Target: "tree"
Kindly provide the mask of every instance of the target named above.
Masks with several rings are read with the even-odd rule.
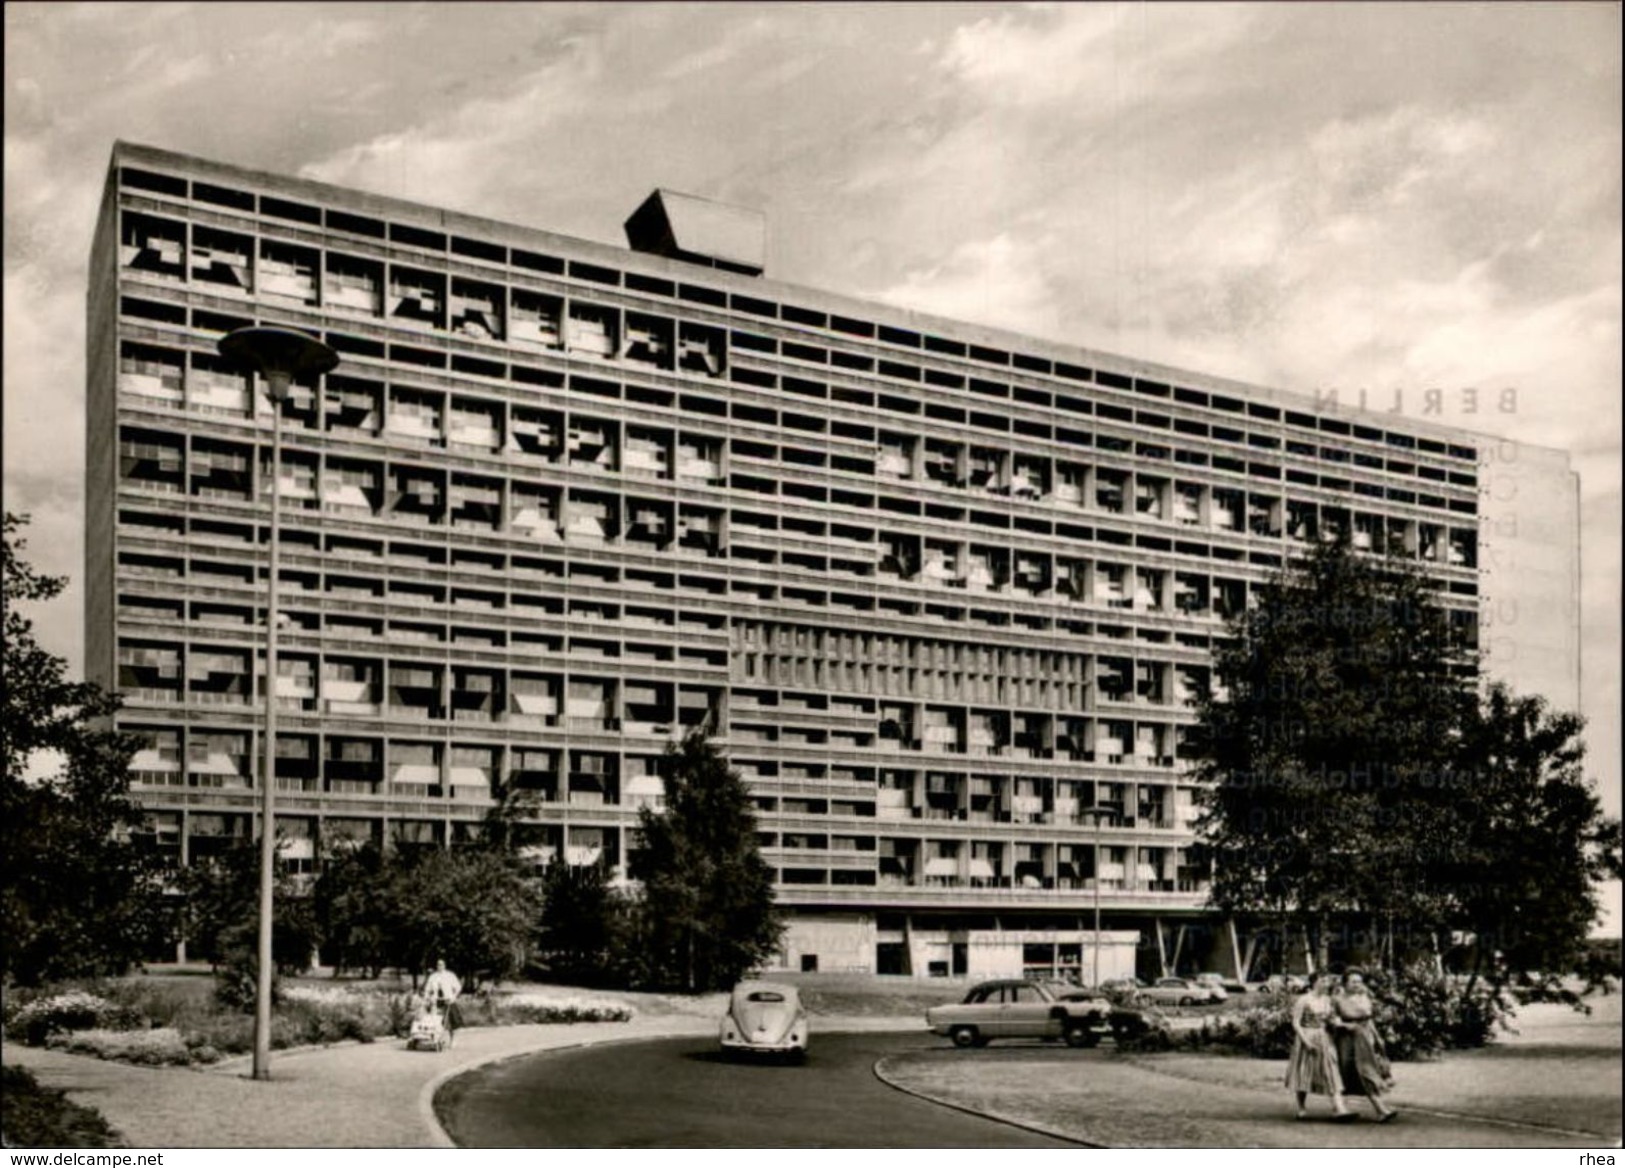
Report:
[[[386,965],[390,933],[401,914],[395,902],[389,855],[376,843],[370,841],[329,855],[313,888],[313,908],[324,960],[334,968],[335,976],[353,968],[376,978]]]
[[[481,846],[390,853],[387,895],[393,908],[386,946],[391,965],[410,971],[414,979],[441,959],[462,976],[471,990],[483,980],[493,981],[512,976],[525,967],[531,957],[542,900],[537,881],[512,854],[494,847]]]
[[[1456,678],[1457,645],[1426,580],[1399,563],[1359,557],[1343,544],[1319,546],[1258,590],[1256,606],[1235,617],[1213,660],[1214,685],[1199,701],[1200,722],[1192,737],[1201,758],[1198,827],[1213,861],[1212,900],[1218,907],[1313,931],[1324,962],[1329,918],[1354,908],[1381,918],[1409,919],[1430,887],[1409,848],[1432,828],[1438,799],[1430,780],[1443,770],[1449,737],[1468,695]]]
[[[1599,914],[1598,881],[1617,877],[1620,861],[1619,823],[1602,817],[1600,802],[1583,775],[1582,719],[1572,714],[1550,712],[1541,698],[1516,697],[1502,685],[1494,685],[1465,719],[1458,747],[1458,768],[1450,785],[1456,797],[1454,828],[1439,851],[1439,864],[1453,896],[1451,923],[1473,936],[1473,975],[1485,974],[1497,981],[1534,972],[1567,972],[1583,965],[1588,932]]]
[[[183,896],[182,927],[190,957],[208,960],[217,978],[217,996],[231,1006],[247,1009],[253,1005],[257,991],[260,850],[256,844],[243,842],[216,855],[199,858],[179,873],[178,884]],[[319,931],[311,903],[296,879],[279,865],[274,877],[272,937],[273,1001],[280,997],[279,977],[306,971],[318,944]]]
[[[4,642],[3,649],[4,696],[0,724],[6,760],[0,800],[0,969],[22,983],[73,976],[123,973],[162,933],[165,918],[161,894],[161,864],[139,837],[146,818],[129,796],[128,765],[137,740],[108,728],[119,701],[92,683],[70,681],[65,661],[40,647],[22,605],[51,600],[62,592],[66,579],[40,575],[21,557],[26,545],[18,536],[28,519],[5,513],[3,547]],[[53,758],[61,761],[56,774],[34,779],[27,771]]]
[[[636,906],[608,881],[604,868],[598,864],[578,865],[556,862],[548,867],[543,884],[543,907],[538,953],[552,979],[583,985],[619,983],[623,980],[631,947],[632,914]]]
[[[759,853],[752,803],[746,785],[702,731],[694,731],[677,744],[669,745],[663,758],[664,809],[658,812],[646,807],[640,811],[641,848],[633,856],[632,875],[643,882],[642,923],[653,980],[663,984],[681,986],[692,992],[727,988],[778,948],[783,927],[774,908],[773,873]]]
[[[1215,686],[1199,703],[1199,831],[1213,860],[1213,904],[1315,937],[1319,965],[1327,961],[1332,922],[1364,921],[1391,965],[1407,954],[1436,953],[1440,937],[1467,931],[1513,966],[1571,959],[1597,911],[1591,884],[1618,863],[1618,825],[1604,820],[1580,770],[1579,719],[1548,715],[1539,699],[1516,699],[1499,686],[1478,697],[1474,664],[1427,579],[1403,561],[1357,556],[1344,545],[1324,545],[1294,563],[1260,590],[1256,607],[1234,619],[1214,659]]]

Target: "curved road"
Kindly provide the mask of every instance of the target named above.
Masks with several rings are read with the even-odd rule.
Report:
[[[458,1146],[498,1148],[779,1147],[1052,1147],[1077,1146],[921,1100],[890,1088],[873,1076],[873,1063],[885,1055],[934,1050],[947,1058],[961,1054],[925,1034],[859,1033],[816,1035],[804,1064],[726,1059],[718,1053],[714,1039],[688,1038],[618,1044],[540,1054],[476,1070],[449,1082],[434,1099],[437,1116]]]

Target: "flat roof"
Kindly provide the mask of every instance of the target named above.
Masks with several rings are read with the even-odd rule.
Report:
[[[818,288],[697,265],[646,252],[323,182],[243,167],[120,140],[114,143],[110,166],[143,165],[222,182],[238,181],[275,195],[306,199],[360,213],[392,218],[528,248],[566,250],[577,258],[623,267],[632,266],[679,280],[703,280],[744,297],[784,301],[837,314],[858,316],[887,326],[1166,384],[1234,394],[1287,409],[1318,411],[1372,426],[1444,440],[1464,437],[1491,444],[1508,442],[1569,457],[1566,451],[1400,413],[1368,408],[1306,392],[1279,389],[1128,356],[1066,344],[964,320],[949,318]]]

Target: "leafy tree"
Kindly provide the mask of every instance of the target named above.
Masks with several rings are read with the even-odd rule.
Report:
[[[603,865],[572,865],[556,861],[548,868],[543,885],[543,910],[538,950],[550,978],[582,985],[616,984],[628,979],[627,960],[632,956],[635,903],[609,883]]]
[[[773,874],[759,853],[753,807],[745,784],[702,731],[694,731],[679,744],[669,745],[663,759],[664,810],[640,810],[641,849],[633,854],[632,875],[643,882],[642,930],[653,980],[698,991],[726,988],[776,950],[783,930],[774,906]]]
[[[253,1004],[257,990],[260,849],[255,843],[244,842],[215,856],[200,858],[180,872],[178,881],[183,897],[183,931],[191,957],[209,961],[216,975],[218,996],[229,1005],[246,1008]],[[275,979],[305,971],[317,946],[319,933],[311,901],[296,879],[278,866],[273,885],[272,952],[274,967],[273,999],[281,995]]]
[[[21,982],[86,975],[123,973],[161,933],[164,925],[159,861],[139,838],[145,817],[128,795],[128,764],[138,742],[107,727],[119,701],[92,683],[70,681],[65,661],[39,646],[23,605],[51,600],[65,588],[66,579],[40,575],[21,557],[26,544],[18,537],[27,517],[4,515],[3,568],[4,629],[3,652],[4,693],[0,730],[6,760],[0,797],[0,971]],[[43,780],[29,777],[28,767],[55,756],[62,769]]]
[[[1582,966],[1587,935],[1600,910],[1596,883],[1617,874],[1620,861],[1619,823],[1602,817],[1600,801],[1583,774],[1582,720],[1577,715],[1551,712],[1540,697],[1518,697],[1496,684],[1464,720],[1457,749],[1458,768],[1453,774],[1455,823],[1437,855],[1441,876],[1453,895],[1451,923],[1473,935],[1473,972],[1500,981],[1535,971],[1566,972]]]
[[[1427,581],[1398,563],[1358,557],[1343,544],[1324,544],[1258,590],[1256,606],[1237,616],[1214,657],[1214,687],[1199,700],[1200,723],[1195,731],[1202,812],[1198,825],[1213,861],[1213,902],[1222,908],[1313,929],[1325,958],[1326,920],[1352,908],[1383,917],[1410,919],[1432,888],[1412,848],[1435,829],[1440,799],[1435,778],[1445,769],[1450,736],[1467,698],[1455,675],[1456,646]]]
[[[1315,936],[1319,964],[1326,964],[1333,921],[1376,921],[1390,965],[1437,952],[1438,939],[1452,929],[1475,934],[1479,956],[1499,950],[1504,970],[1572,960],[1597,910],[1591,883],[1618,867],[1618,825],[1604,820],[1580,769],[1579,720],[1492,686],[1480,700],[1473,663],[1436,599],[1435,587],[1406,562],[1357,556],[1344,545],[1324,545],[1294,563],[1260,590],[1256,607],[1236,618],[1215,656],[1213,690],[1199,701],[1199,830],[1213,859],[1212,903],[1228,911]]]
[[[533,950],[536,924],[543,904],[538,883],[511,853],[490,846],[391,853],[386,892],[392,908],[386,947],[392,965],[409,971],[415,979],[442,958],[473,988],[483,981],[510,977],[525,967]]]
[[[378,844],[370,841],[329,855],[313,889],[313,908],[324,960],[333,966],[336,976],[348,970],[359,970],[376,978],[387,963],[389,937],[400,915],[394,896],[390,857]]]

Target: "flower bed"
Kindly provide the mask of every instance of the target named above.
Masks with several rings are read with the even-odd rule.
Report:
[[[5,1036],[32,1046],[43,1045],[52,1033],[89,1030],[94,1028],[117,1029],[144,1028],[148,1020],[140,1012],[84,990],[74,989],[27,1000],[6,1011]]]
[[[46,1041],[47,1047],[68,1053],[151,1066],[185,1066],[197,1062],[215,1061],[220,1057],[216,1051],[209,1057],[199,1058],[179,1031],[167,1028],[144,1030],[88,1029],[53,1033]]]
[[[207,983],[181,984],[157,979],[129,978],[98,985],[95,990],[76,988],[38,994],[11,992],[5,1000],[5,1033],[10,1039],[84,1055],[147,1065],[206,1064],[253,1050],[254,1022],[252,1014],[222,1007],[207,991]],[[275,1049],[406,1036],[422,998],[391,986],[287,984],[273,1012],[270,1046]],[[470,995],[458,1003],[464,1026],[625,1022],[634,1016],[634,1009],[612,998],[541,989]]]

